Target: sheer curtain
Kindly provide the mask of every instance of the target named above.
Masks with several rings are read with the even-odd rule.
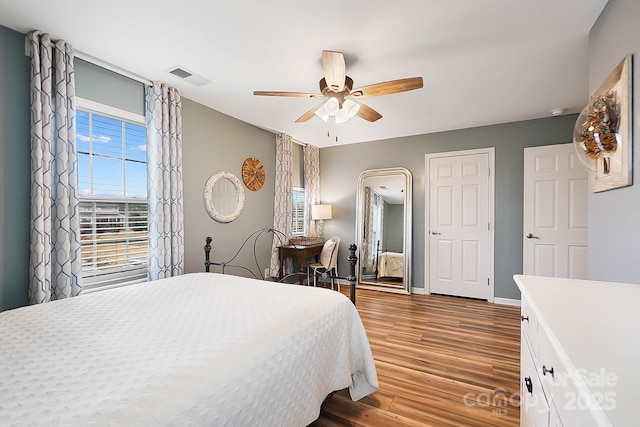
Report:
[[[285,134],[280,134],[276,136],[275,192],[274,201],[274,229],[282,233],[288,237],[291,236],[292,226],[292,193],[293,143],[291,137]],[[270,270],[272,276],[276,276],[280,268],[280,263],[278,246],[288,243],[282,241],[283,237],[281,234],[276,232],[273,237]],[[283,269],[283,274],[287,274],[289,266]]]
[[[149,223],[149,281],[184,274],[184,226],[183,203],[182,148],[181,97],[178,90],[159,82],[153,82],[152,86],[147,86],[145,96],[147,131],[147,152]]]
[[[31,53],[31,73],[30,90],[31,112],[31,216],[29,304],[41,303],[81,295],[81,257],[77,167],[77,156],[75,142],[75,81],[73,65],[74,57],[73,47],[62,40],[52,42],[49,34],[35,31],[28,34]]]
[[[311,145],[307,145],[303,147],[304,155],[304,174],[305,196],[306,235],[311,236],[317,236],[316,221],[311,219],[311,206],[318,204],[320,204],[320,183],[319,160],[319,147]]]

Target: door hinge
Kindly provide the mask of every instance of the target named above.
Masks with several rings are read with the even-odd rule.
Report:
[[[488,223],[488,228],[489,232],[491,229],[491,225],[492,224]]]
[[[488,172],[488,176],[491,176],[491,170],[489,167]]]
[[[490,286],[490,278],[488,278],[487,281],[487,285]]]

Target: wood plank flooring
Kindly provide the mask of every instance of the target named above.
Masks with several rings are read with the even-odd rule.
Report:
[[[311,426],[466,426],[519,426],[519,409],[520,311],[518,307],[508,307],[470,299],[433,295],[401,295],[358,289],[357,308],[365,326],[375,360],[380,386],[378,391],[357,402],[352,402],[346,389],[333,394],[324,402],[320,417]]]

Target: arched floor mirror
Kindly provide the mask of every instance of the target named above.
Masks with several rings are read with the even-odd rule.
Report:
[[[400,167],[366,170],[358,177],[356,204],[356,241],[358,245],[358,287],[391,292],[411,294],[412,181],[412,176],[409,170]]]

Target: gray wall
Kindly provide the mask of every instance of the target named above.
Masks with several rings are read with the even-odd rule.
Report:
[[[194,272],[203,271],[203,249],[205,236],[213,237],[213,248],[212,261],[224,261],[230,259],[246,237],[253,231],[261,228],[273,226],[273,219],[275,163],[275,135],[189,100],[183,98],[183,154],[184,206],[186,272]],[[264,165],[266,173],[265,185],[259,191],[252,191],[244,187],[246,199],[244,209],[236,220],[229,223],[217,223],[206,212],[203,201],[203,191],[205,183],[212,174],[219,171],[226,171],[234,174],[242,181],[241,168],[244,160],[249,157],[258,158]],[[270,235],[259,238],[258,258],[261,274],[269,267]],[[237,264],[248,266],[255,266],[252,246],[245,248],[237,260]],[[229,269],[233,274],[246,275],[240,271]]]
[[[636,0],[610,0],[590,34],[589,63],[589,92],[595,90],[606,77],[627,54],[634,54],[634,122],[633,137],[635,145],[633,152],[633,186],[598,193],[590,193],[589,197],[588,278],[595,280],[640,283],[640,91],[640,68],[638,64],[640,49],[640,27],[637,22],[640,17],[640,2]]]
[[[385,251],[399,252],[403,252],[403,241],[404,205],[400,204],[390,204],[386,202],[384,204],[383,231],[383,239],[384,243],[381,249]]]
[[[320,149],[321,185],[321,200],[333,206],[333,219],[326,222],[325,231],[326,235],[341,235],[341,253],[347,253],[348,245],[355,240],[355,189],[358,176],[363,170],[387,167],[404,167],[410,170],[413,176],[413,196],[412,287],[424,288],[425,182],[424,171],[425,154],[432,153],[491,147],[495,147],[496,165],[494,173],[496,182],[495,229],[495,297],[519,299],[520,295],[512,279],[513,274],[522,273],[523,148],[527,147],[571,142],[576,115],[565,116],[474,128]],[[340,263],[339,268],[341,276],[347,274],[347,263]]]
[[[29,127],[30,117],[29,94],[29,80],[30,60],[24,53],[24,35],[4,27],[0,26],[0,311],[28,304],[29,258],[30,177],[30,140]]]

